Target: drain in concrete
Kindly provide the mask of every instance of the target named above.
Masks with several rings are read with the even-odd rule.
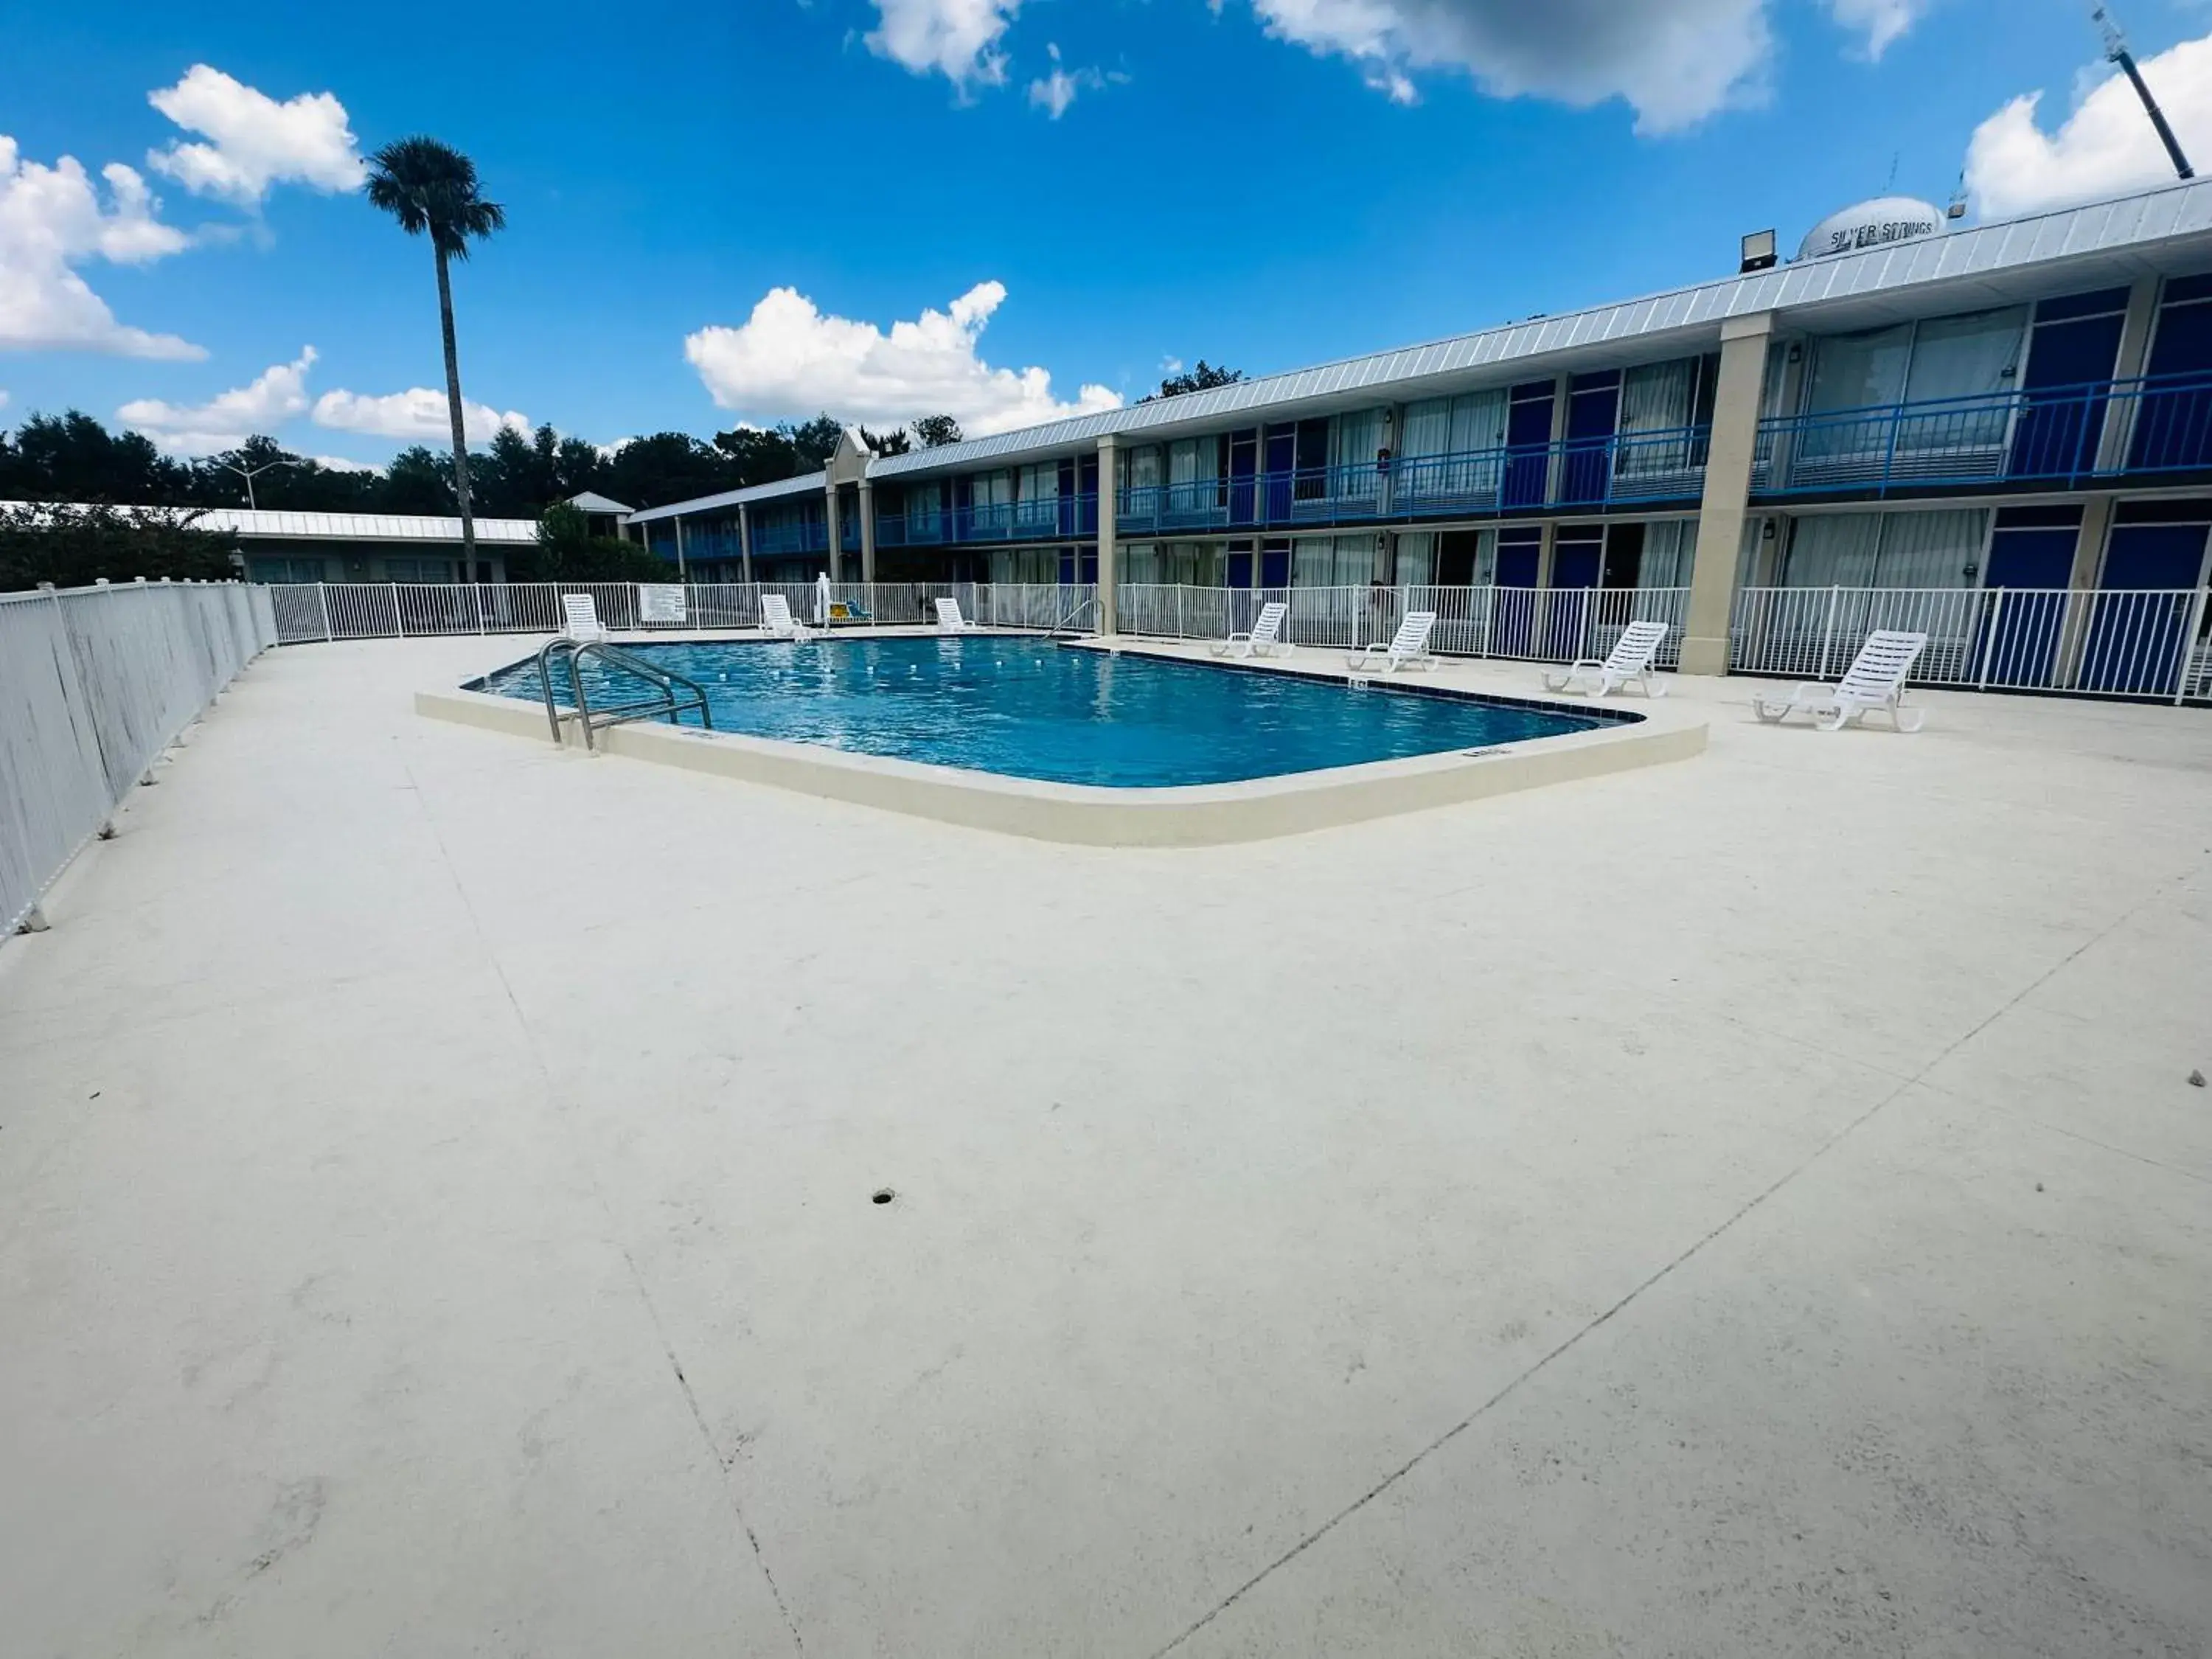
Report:
[[[895,1191],[888,1188],[883,1188],[876,1190],[872,1195],[872,1203],[879,1206],[887,1205],[892,1202],[896,1196]]]

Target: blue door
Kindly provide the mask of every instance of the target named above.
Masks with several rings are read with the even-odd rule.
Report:
[[[1608,499],[1613,441],[1616,428],[1621,384],[1620,370],[1575,376],[1571,383],[1565,451],[1563,458],[1559,501],[1562,505],[1596,505]]]
[[[1540,556],[1541,531],[1534,526],[1501,530],[1498,534],[1490,635],[1490,650],[1498,655],[1526,655],[1533,635],[1536,586]]]
[[[1546,601],[1546,647],[1551,655],[1572,658],[1583,650],[1585,614],[1600,577],[1604,532],[1602,525],[1561,526],[1555,533],[1551,591]]]
[[[2079,528],[2079,507],[2051,509],[2021,509],[2002,513],[1992,535],[1984,579],[1981,631],[1976,641],[1974,663],[1986,665],[1988,682],[1994,686],[2047,686],[2063,630]],[[2070,517],[2071,524],[2048,522]]]
[[[2182,637],[2192,602],[2189,590],[2198,582],[2203,566],[2207,525],[2202,523],[2121,524],[2113,528],[2107,548],[2095,616],[2083,655],[2078,683],[2084,690],[2169,696],[2174,690]]]
[[[1231,588],[1249,589],[1253,586],[1254,562],[1250,543],[1231,543],[1227,556],[1227,584]]]
[[[1280,589],[1287,587],[1290,582],[1291,544],[1285,539],[1271,539],[1264,543],[1261,554],[1260,586],[1267,589]]]
[[[2008,476],[2021,478],[2072,478],[2089,474],[2095,467],[2127,301],[2125,288],[2044,301],[2038,306],[2021,389],[2025,395],[2008,456]]]
[[[1550,380],[1528,382],[1510,389],[1507,427],[1507,453],[1502,503],[1504,508],[1543,505],[1547,496],[1554,386]]]
[[[2141,471],[2186,471],[2212,463],[2212,276],[2169,281],[2160,308],[2143,389],[2136,410],[2129,459],[2130,469]]]

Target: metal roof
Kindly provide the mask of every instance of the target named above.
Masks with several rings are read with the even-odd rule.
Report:
[[[1085,415],[873,461],[870,479],[949,471],[1063,453],[1109,434],[1160,437],[1218,428],[1224,417],[1358,407],[1351,399],[1367,392],[1376,401],[1433,395],[1580,366],[1620,366],[1710,347],[1725,319],[1771,311],[1834,327],[1863,326],[1925,313],[1934,288],[1961,308],[2027,301],[2047,289],[2061,263],[2069,282],[2117,283],[2154,270],[2153,256],[2189,242],[2212,264],[2212,180],[2203,180],[1862,252],[1804,261],[1616,302],[1179,396]],[[806,483],[821,488],[819,474],[808,480],[665,506],[637,518],[688,514]]]
[[[588,514],[610,514],[627,515],[634,510],[630,507],[593,491],[586,490],[568,498],[568,503]]]
[[[459,517],[221,508],[132,507],[117,509],[128,513],[190,518],[190,528],[252,538],[461,544],[463,538]],[[474,522],[478,541],[507,544],[534,542],[538,526],[534,520],[477,517]],[[88,505],[42,502],[0,502],[0,511],[68,505],[82,511]]]
[[[709,512],[717,508],[805,493],[823,494],[826,488],[826,471],[818,471],[798,477],[665,505],[633,513],[629,522],[635,523]]]

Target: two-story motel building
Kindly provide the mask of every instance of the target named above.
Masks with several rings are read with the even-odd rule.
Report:
[[[873,459],[848,441],[823,472],[636,513],[637,532],[696,580],[921,580],[1098,583],[1102,629],[1113,632],[1116,581],[1275,588],[1364,584],[1688,589],[1680,659],[1686,672],[1726,672],[1730,611],[1739,587],[2191,589],[2204,584],[2212,508],[2212,183],[2196,183],[1948,234],[1935,208],[1891,200],[1847,210],[1816,228],[1796,259],[1685,289],[902,455]]]

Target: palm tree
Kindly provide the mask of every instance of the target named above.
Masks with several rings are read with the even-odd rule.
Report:
[[[442,142],[417,135],[390,143],[373,154],[366,194],[373,205],[391,214],[409,235],[428,233],[435,258],[454,463],[454,483],[462,525],[465,556],[471,571],[475,562],[475,538],[468,475],[467,454],[449,272],[451,258],[468,258],[471,240],[483,240],[504,228],[505,214],[501,205],[481,199],[474,162]]]

